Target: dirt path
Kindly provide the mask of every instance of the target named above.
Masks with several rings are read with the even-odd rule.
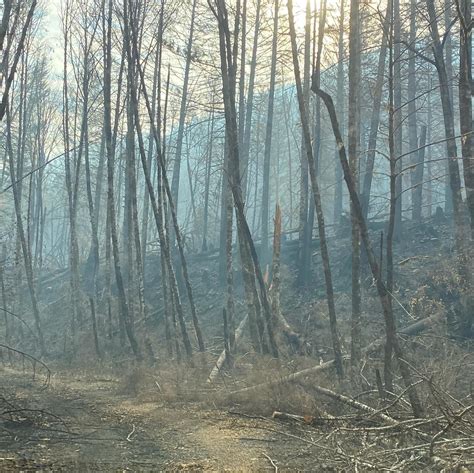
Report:
[[[30,411],[16,414],[12,422],[0,421],[0,471],[149,471],[277,471],[270,458],[278,465],[278,471],[292,470],[323,471],[314,465],[317,451],[305,427],[278,423],[269,419],[247,417],[238,413],[204,409],[192,404],[181,405],[155,402],[143,402],[117,393],[115,380],[78,378],[73,379],[53,378],[49,389],[42,389],[39,383],[25,382],[25,377],[4,370],[0,375],[3,386],[8,386],[8,392],[15,393],[15,402],[41,412]]]

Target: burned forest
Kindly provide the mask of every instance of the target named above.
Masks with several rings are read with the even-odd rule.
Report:
[[[472,33],[474,22],[471,0],[2,0],[0,18],[0,472],[82,472],[155,471],[474,472],[474,204]]]

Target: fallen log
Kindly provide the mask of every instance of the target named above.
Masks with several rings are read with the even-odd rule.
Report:
[[[393,418],[369,406],[344,395],[318,385],[312,385],[312,389],[319,393],[324,395],[341,403],[349,406],[358,410],[366,413],[378,418],[386,424],[394,426],[399,424],[399,422]],[[295,419],[296,415],[291,417]],[[282,413],[277,413],[281,416]],[[273,416],[275,417],[275,412]]]
[[[307,424],[311,424],[318,423],[322,421],[335,421],[337,418],[319,408],[316,409],[317,412],[316,415],[308,415],[302,416],[279,411],[273,411],[272,418],[276,419],[280,419],[294,421],[301,423]]]
[[[386,424],[393,426],[398,425],[399,421],[367,405],[329,389],[316,385],[311,386],[318,392],[337,401],[378,418]],[[278,411],[274,411],[271,418],[290,420],[296,421],[308,424],[310,424],[318,420],[312,416],[301,416]],[[335,420],[333,416],[326,414],[328,420]]]
[[[230,397],[232,395],[251,392],[263,388],[275,386],[287,382],[291,382],[308,375],[312,375],[316,373],[321,372],[333,367],[335,363],[335,360],[330,360],[316,366],[310,367],[272,381],[262,383],[237,390],[229,393]],[[441,314],[438,313],[430,317],[418,321],[398,331],[398,335],[416,335],[430,327],[441,318]],[[362,355],[366,357],[377,351],[382,347],[386,337],[380,337],[362,350]],[[350,359],[349,355],[343,356],[343,361],[348,361]]]
[[[215,379],[219,373],[223,366],[226,360],[227,354],[225,348],[221,353],[207,380],[208,383],[212,383]],[[241,338],[248,318],[247,314],[242,320],[237,328],[235,332],[235,345],[236,347]]]

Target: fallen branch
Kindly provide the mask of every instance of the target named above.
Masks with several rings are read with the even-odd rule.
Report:
[[[128,435],[126,439],[129,443],[130,442],[132,441],[132,437],[135,432],[136,429],[135,424],[132,424],[132,430]]]
[[[279,472],[278,467],[274,460],[269,456],[267,454],[263,453],[263,454],[270,462],[274,469],[274,472],[277,473]]]
[[[459,414],[456,415],[452,421],[448,422],[444,428],[435,435],[433,437],[430,443],[429,452],[430,457],[433,457],[435,444],[437,440],[449,430],[458,422],[462,419],[465,414],[470,412],[474,407],[474,405],[470,405],[462,410]]]
[[[51,371],[45,363],[31,355],[22,351],[0,343],[0,350],[3,349],[18,354],[24,358],[29,360],[32,365],[33,371],[33,380],[35,379],[36,371],[36,363],[43,367],[46,371],[46,378],[44,382],[44,386],[48,386],[50,381]]]
[[[37,335],[36,334],[30,326],[18,315],[14,313],[3,307],[0,307],[0,311],[2,311],[11,316],[15,318],[21,322],[19,323],[21,323],[27,327],[27,328],[36,339],[37,337]]]

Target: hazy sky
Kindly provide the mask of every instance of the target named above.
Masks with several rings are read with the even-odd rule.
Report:
[[[46,16],[44,21],[45,35],[45,39],[48,45],[51,49],[51,71],[54,76],[62,76],[62,54],[63,56],[61,37],[61,8],[62,0],[48,0],[41,3],[46,13]]]

